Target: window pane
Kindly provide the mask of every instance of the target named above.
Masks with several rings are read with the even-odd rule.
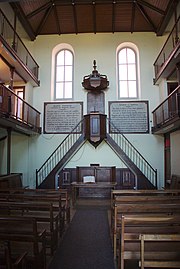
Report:
[[[65,53],[65,65],[72,65],[72,53],[70,51],[66,50]]]
[[[128,63],[135,63],[135,54],[133,50],[129,48],[127,50],[127,59]]]
[[[119,60],[118,58],[119,62],[120,63],[126,63],[126,49],[122,49],[119,53],[119,58],[118,56]]]
[[[128,66],[128,80],[136,80],[136,72],[135,65],[131,65],[133,64],[129,65]]]
[[[127,80],[127,66],[125,65],[120,65],[119,68],[119,80]]]
[[[118,70],[119,90],[119,94],[120,98],[133,98],[137,97],[137,70],[136,55],[133,49],[126,47],[122,49],[121,49],[118,54]]]
[[[66,66],[65,69],[65,81],[72,81],[72,66]]]
[[[64,81],[64,66],[59,66],[61,67],[57,67],[56,74],[56,82],[63,81]]]
[[[137,96],[136,81],[129,81],[129,97],[136,98],[134,97],[138,97]]]
[[[60,51],[57,55],[57,65],[64,65],[64,50],[62,51]]]
[[[56,82],[55,97],[58,99],[68,98],[72,98],[72,89],[73,81],[72,83],[73,77],[73,53],[68,50],[62,50],[57,54],[56,67]]]
[[[63,98],[63,83],[56,83],[56,99],[59,99]]]
[[[125,81],[120,81],[120,97],[123,98],[128,97],[128,93],[127,82]]]
[[[70,82],[66,82],[65,85],[65,94],[64,98],[72,98],[72,83]]]

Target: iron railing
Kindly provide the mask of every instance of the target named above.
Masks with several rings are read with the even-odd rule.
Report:
[[[161,103],[155,110],[152,111],[153,115],[153,129],[161,127],[163,124],[167,123],[173,119],[177,117],[180,117],[180,85]]]
[[[0,114],[1,118],[3,116],[12,118],[18,121],[21,125],[24,124],[31,128],[33,130],[40,132],[40,112],[38,111],[21,98],[17,95],[11,90],[5,86],[4,85],[0,85]]]
[[[145,159],[123,134],[111,123],[109,119],[107,119],[107,127],[109,123],[110,129],[114,131],[109,134],[116,143],[123,151],[126,155],[134,164],[155,187],[157,187],[157,172]],[[57,165],[65,156],[74,144],[80,137],[82,135],[82,131],[84,127],[84,118],[61,143],[54,151],[50,156],[38,170],[36,170],[36,184],[38,187]]]
[[[107,120],[107,125],[109,125],[109,134],[116,143],[121,149],[124,153],[130,160],[142,173],[157,189],[157,170],[152,167],[149,163],[142,155],[132,144],[121,132],[108,118]]]
[[[179,17],[173,28],[168,37],[156,60],[154,63],[155,79],[156,82],[160,76],[162,69],[164,65],[168,61],[170,57],[173,52],[176,53],[176,49],[177,47],[177,51],[180,44],[180,17]],[[175,54],[174,58],[176,56]],[[178,54],[178,51],[177,52]]]
[[[49,157],[44,163],[37,171],[36,169],[36,186],[39,186],[50,173],[56,166],[65,156],[72,147],[75,144],[82,134],[83,126],[83,120],[81,120],[73,129],[70,134],[68,134],[65,138],[60,144]]]
[[[0,36],[3,40],[3,42],[5,41],[8,46],[12,49],[13,49],[16,54],[23,63],[30,71],[35,77],[37,79],[38,79],[38,75],[39,67],[38,65],[26,47],[17,33],[4,14],[0,8]]]

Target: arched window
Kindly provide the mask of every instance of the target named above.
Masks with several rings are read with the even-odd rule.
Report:
[[[56,54],[55,63],[55,100],[62,99],[72,99],[73,97],[73,62],[74,64],[73,54],[70,50],[66,49],[62,49]]]
[[[118,88],[119,98],[138,98],[138,76],[137,59],[137,55],[135,50],[130,47],[126,46],[128,47],[121,47],[118,51],[117,55],[118,69]]]

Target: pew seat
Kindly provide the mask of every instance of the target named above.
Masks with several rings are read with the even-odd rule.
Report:
[[[9,246],[11,250],[11,256],[16,257],[21,256],[25,252],[26,260],[26,264],[28,264],[27,268],[31,268],[46,269],[46,261],[45,238],[45,230],[38,229],[37,224],[35,218],[28,218],[20,216],[18,217],[12,216],[6,217],[0,217],[0,241],[4,241],[9,242]]]
[[[151,257],[152,259],[162,261],[163,257],[165,257],[167,252],[168,254],[169,261],[174,261],[175,257],[177,258],[177,254],[180,250],[180,242],[176,245],[177,249],[174,247],[174,243],[173,236],[180,236],[180,215],[172,216],[163,215],[161,216],[149,216],[148,214],[143,216],[138,215],[134,216],[126,215],[121,216],[121,226],[119,230],[119,239],[117,256],[118,258],[118,269],[125,269],[125,260],[132,260],[136,261],[143,260],[144,251],[141,246],[142,239],[141,235],[151,234],[158,238],[159,234],[163,234],[169,236],[169,241],[165,244],[161,242],[155,245],[150,242],[152,244],[148,244],[148,247],[145,248],[146,253],[145,258]],[[172,238],[168,235],[170,234],[173,235]],[[173,246],[174,251],[175,252],[171,251]]]
[[[140,258],[139,265],[141,269],[148,268],[180,268],[180,234],[142,234],[139,236],[141,243],[141,253]],[[154,252],[148,250],[150,246],[154,251]]]

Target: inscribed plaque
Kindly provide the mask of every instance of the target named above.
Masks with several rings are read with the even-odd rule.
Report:
[[[48,102],[44,103],[44,133],[71,133],[72,131],[76,126],[82,119],[83,107],[83,103],[81,102]],[[75,132],[82,132],[81,128],[77,129],[79,130],[75,130]]]
[[[119,101],[115,102],[109,102],[109,114],[110,122],[113,124],[110,124],[110,133],[149,133],[149,114],[148,101]]]

